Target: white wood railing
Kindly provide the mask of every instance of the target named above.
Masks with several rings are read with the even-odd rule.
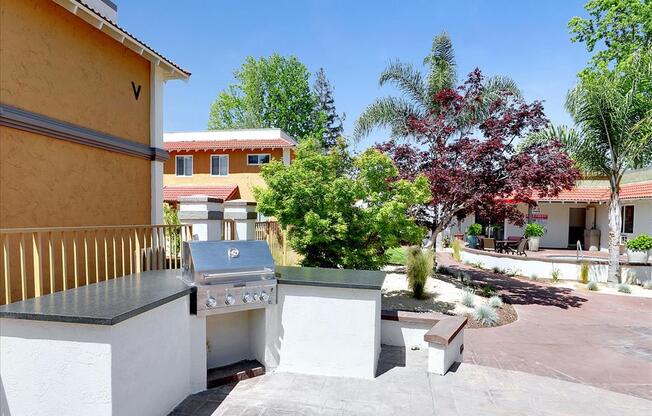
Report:
[[[130,226],[110,226],[0,229],[0,243],[2,247],[2,267],[0,271],[0,305],[26,299],[148,270],[182,268],[181,243],[192,238],[192,225],[134,225]]]

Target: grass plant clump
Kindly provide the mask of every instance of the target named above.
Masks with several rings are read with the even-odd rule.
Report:
[[[593,281],[586,283],[586,288],[589,290],[593,291],[597,291],[599,290],[599,286],[598,286],[597,282]]]
[[[427,279],[432,273],[434,265],[434,251],[417,247],[409,247],[407,254],[406,263],[408,283],[413,293],[413,298],[422,299],[424,295],[424,290]]]
[[[489,306],[493,307],[494,308],[498,308],[502,307],[503,303],[503,302],[500,296],[495,295],[491,297],[488,302]]]
[[[469,307],[473,307],[475,303],[474,292],[475,291],[471,288],[466,288],[462,296],[462,304],[465,306]]]
[[[470,265],[475,268],[482,269],[484,269],[484,265],[481,261],[477,261],[475,262],[471,262]]]
[[[492,269],[493,272],[497,274],[504,274],[506,273],[504,269],[500,268],[501,267],[494,266]]]
[[[460,262],[461,261],[462,241],[456,238],[454,238],[451,244],[453,257],[456,262]]]
[[[580,271],[580,279],[581,283],[586,284],[588,283],[589,273],[589,263],[585,261],[584,260],[581,264]]]
[[[551,274],[551,278],[554,283],[557,283],[559,280],[560,274],[560,270],[558,269],[553,269],[552,273]]]
[[[496,324],[498,320],[498,317],[495,309],[487,304],[482,304],[475,307],[473,315],[473,318],[480,323],[485,326],[492,326]]]
[[[631,289],[629,285],[625,284],[619,284],[617,287],[617,291],[621,293],[629,294],[631,293]]]
[[[487,297],[488,297],[492,296],[495,292],[495,288],[491,285],[484,285],[481,290],[482,290],[482,296]]]
[[[652,280],[648,280],[650,281],[646,281],[643,285],[643,288],[648,290],[652,290]]]

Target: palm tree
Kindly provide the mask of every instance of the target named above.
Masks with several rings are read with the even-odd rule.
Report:
[[[379,98],[367,107],[357,121],[354,130],[354,137],[358,139],[369,134],[372,130],[378,127],[389,127],[391,138],[404,138],[410,136],[408,122],[413,117],[419,119],[424,117],[430,113],[437,113],[437,104],[433,97],[438,91],[448,88],[455,88],[457,81],[456,67],[453,47],[450,37],[445,31],[434,37],[430,54],[424,59],[423,63],[428,72],[426,77],[417,69],[410,64],[397,61],[390,63],[381,74],[379,81],[380,86],[390,83],[395,84],[402,93],[401,97],[385,97]],[[506,77],[494,76],[485,81],[486,102],[489,103],[497,92],[506,90],[512,93],[515,98],[520,98],[521,94],[514,81]]]
[[[568,92],[566,106],[575,123],[576,129],[550,127],[533,135],[528,141],[549,140],[555,138],[561,140],[569,154],[576,162],[583,174],[608,177],[611,193],[608,212],[609,224],[609,263],[608,282],[620,282],[619,247],[621,235],[621,207],[619,195],[622,177],[626,170],[648,166],[652,161],[652,49],[648,50],[632,57],[629,62],[612,71],[606,70],[582,75],[577,86]]]

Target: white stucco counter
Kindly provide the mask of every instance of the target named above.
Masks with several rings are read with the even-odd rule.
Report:
[[[267,355],[267,367],[276,367],[276,371],[283,371],[331,376],[369,378],[375,377],[380,348],[381,288],[386,275],[382,272],[298,267],[277,267],[278,291],[275,311],[269,310],[268,314],[273,314],[268,333],[274,335],[267,343],[272,353]]]
[[[166,270],[141,273],[14,303],[0,307],[0,413],[10,415],[165,415],[190,393],[205,387],[205,380],[194,380],[190,371],[194,346],[191,341],[192,313],[194,290],[176,278],[177,270]]]

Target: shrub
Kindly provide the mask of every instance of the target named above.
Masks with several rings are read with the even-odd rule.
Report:
[[[467,234],[470,236],[477,236],[481,234],[482,232],[482,225],[477,223],[475,223],[467,227]]]
[[[497,274],[505,274],[505,270],[500,268],[496,266],[492,268],[492,271]]]
[[[469,264],[473,267],[480,269],[484,269],[484,264],[482,262],[478,261],[474,262],[470,262]]]
[[[482,295],[485,297],[489,297],[495,293],[495,288],[491,285],[484,285],[482,288]]]
[[[652,237],[646,234],[641,234],[636,237],[626,242],[627,248],[633,251],[647,251],[652,249]]]
[[[495,309],[488,305],[482,304],[475,307],[473,315],[474,319],[480,323],[485,326],[492,326],[496,324],[498,319]]]
[[[423,250],[419,247],[409,247],[407,254],[406,265],[408,282],[409,286],[412,291],[415,298],[420,299],[423,297],[424,290],[427,279],[432,273],[434,265],[434,252],[431,250]]]
[[[387,250],[387,254],[389,258],[389,264],[400,265],[406,265],[407,249],[404,247],[399,247],[393,247]]]
[[[652,280],[648,280],[650,281],[646,281],[643,285],[644,290],[645,289],[652,290]]]
[[[475,303],[474,293],[473,289],[469,288],[466,288],[463,295],[462,296],[462,304],[465,306],[469,307],[473,307]]]
[[[598,285],[595,281],[591,281],[586,284],[586,288],[591,291],[598,291],[599,289]]]
[[[558,282],[560,275],[560,271],[557,269],[553,269],[551,276],[553,282]]]
[[[455,238],[451,244],[453,252],[453,257],[456,262],[460,262],[461,261],[461,257],[462,241],[456,238]]]
[[[500,296],[494,295],[489,299],[488,303],[491,307],[496,308],[502,307],[503,303],[503,302]]]
[[[525,233],[525,237],[540,237],[544,235],[545,233],[545,229],[540,224],[536,223],[529,223],[525,228],[524,235]]]
[[[520,273],[521,272],[520,269],[507,269],[506,271],[506,275],[513,277],[518,276]]]
[[[589,263],[585,261],[583,261],[581,265],[580,272],[580,279],[581,283],[586,284],[588,283],[589,271]]]
[[[629,294],[631,293],[631,288],[626,284],[619,284],[617,287],[617,291],[622,293]]]
[[[536,281],[540,278],[539,277],[536,273],[531,275],[530,274],[530,278],[532,281]]]
[[[451,246],[451,239],[449,235],[444,235],[442,239],[442,244],[444,248],[447,248]]]

